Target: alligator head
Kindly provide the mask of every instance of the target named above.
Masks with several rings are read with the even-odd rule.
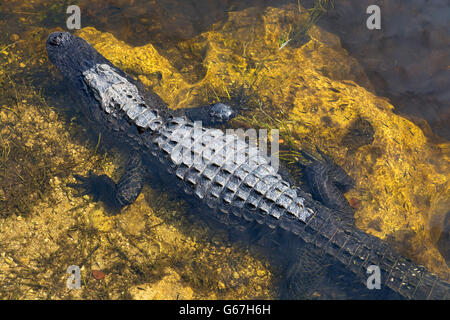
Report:
[[[70,86],[75,87],[77,94],[77,98],[80,98],[82,111],[90,118],[98,120],[101,114],[98,110],[103,109],[107,114],[114,113],[113,106],[118,105],[132,109],[130,112],[139,111],[144,111],[144,102],[140,99],[136,87],[128,81],[127,76],[119,69],[113,65],[87,42],[84,40],[67,32],[55,32],[48,36],[46,44],[49,59],[53,63],[63,76]],[[115,94],[118,89],[126,89],[126,95]],[[100,109],[96,108],[91,97],[95,98],[100,106]],[[117,98],[124,97],[131,101],[123,101]],[[138,110],[130,106],[141,106]],[[150,120],[152,120],[157,116],[152,116]]]
[[[107,64],[112,66],[108,60],[99,53],[88,43],[84,40],[67,32],[54,32],[49,35],[46,42],[47,53],[50,60],[62,74],[66,80],[79,87],[83,72],[93,67],[98,64]]]

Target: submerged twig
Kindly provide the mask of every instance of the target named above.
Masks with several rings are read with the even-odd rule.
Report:
[[[4,51],[5,50],[19,42],[21,40],[18,40],[8,45],[1,49],[0,48],[0,52]]]

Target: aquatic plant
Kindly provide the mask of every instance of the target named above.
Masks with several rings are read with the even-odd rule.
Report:
[[[289,43],[295,46],[299,46],[305,43],[309,38],[308,34],[313,25],[317,23],[323,15],[327,14],[329,10],[334,8],[334,0],[317,0],[312,8],[306,9],[304,13],[299,0],[298,1],[298,12],[300,15],[299,20],[291,26],[289,28],[288,36],[284,35],[280,38],[280,42],[279,49],[281,49]],[[306,17],[302,15],[306,13]]]
[[[67,18],[66,11],[69,5],[76,5],[81,1],[77,0],[72,1],[64,0],[59,0],[55,1],[47,2],[43,9],[37,12],[37,18],[43,25],[48,26],[61,25],[59,26],[65,25],[65,19]]]

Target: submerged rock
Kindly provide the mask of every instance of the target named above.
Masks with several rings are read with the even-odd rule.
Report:
[[[344,46],[361,64],[367,72],[377,95],[386,96],[393,100],[397,112],[427,120],[435,133],[446,139],[450,139],[450,102],[448,91],[450,84],[450,72],[447,67],[450,48],[448,9],[449,4],[447,0],[428,1],[424,0],[411,0],[407,3],[387,0],[374,1],[370,0],[341,0],[334,1],[335,5],[327,17],[319,21],[319,25],[341,37]],[[366,21],[370,15],[365,13],[368,7],[375,4],[379,6],[381,11],[381,30],[371,30],[366,27]],[[316,0],[305,0],[301,2],[311,7]]]

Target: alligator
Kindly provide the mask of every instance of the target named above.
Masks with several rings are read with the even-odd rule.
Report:
[[[377,266],[381,273],[381,284],[408,299],[449,299],[450,284],[409,259],[399,254],[386,242],[359,229],[339,210],[333,209],[314,199],[301,188],[295,187],[286,175],[279,172],[262,152],[248,153],[248,143],[234,134],[226,134],[213,124],[224,124],[235,115],[231,107],[221,103],[178,111],[171,111],[159,96],[144,87],[140,81],[133,78],[115,66],[84,40],[67,32],[54,32],[48,36],[46,46],[49,59],[56,67],[73,89],[87,118],[98,128],[107,132],[114,143],[130,155],[125,172],[116,183],[107,175],[76,176],[78,183],[74,184],[111,208],[122,208],[133,203],[139,195],[144,183],[144,176],[149,173],[159,177],[164,184],[205,210],[201,210],[216,216],[231,217],[281,230],[338,261],[366,284],[369,266]],[[325,196],[334,194],[339,181],[327,177],[326,166],[315,165],[309,174],[315,182],[318,192]],[[202,120],[205,127],[195,125],[197,120]]]

